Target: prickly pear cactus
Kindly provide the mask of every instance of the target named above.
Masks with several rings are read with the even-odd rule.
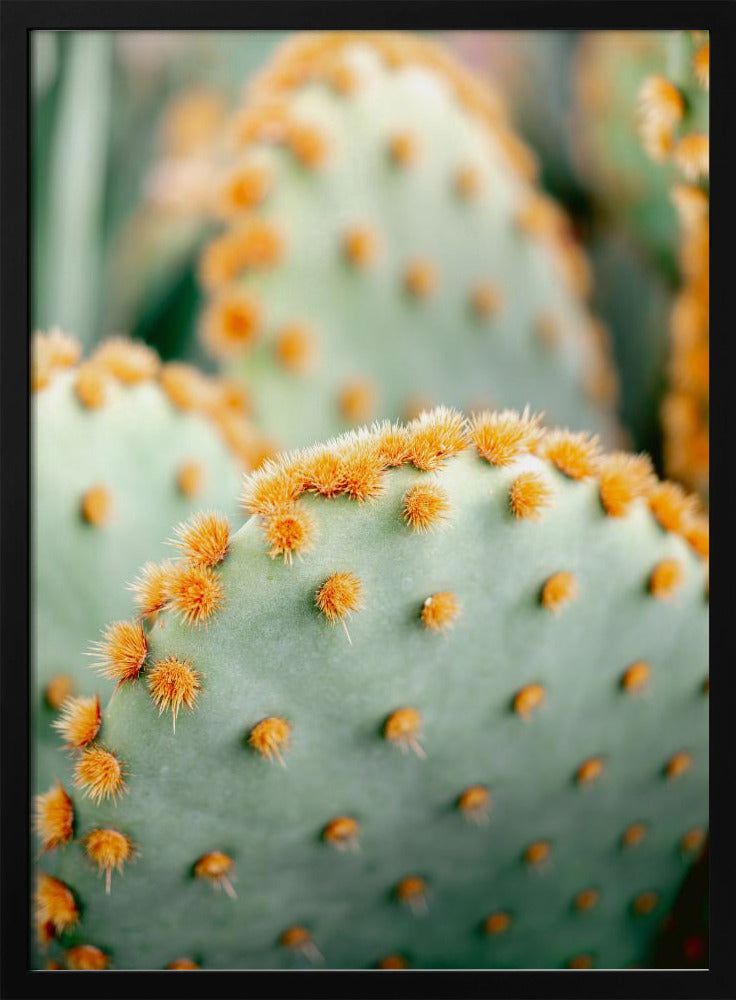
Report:
[[[599,202],[599,210],[613,222],[623,219],[642,247],[647,248],[673,282],[677,280],[679,236],[677,214],[672,208],[671,185],[684,177],[695,184],[707,179],[709,158],[708,127],[709,44],[707,31],[673,31],[669,32],[589,32],[582,38],[577,66],[578,106],[576,134],[581,167]]]
[[[96,687],[85,657],[91,632],[111,619],[125,617],[133,612],[134,598],[122,585],[133,580],[143,560],[171,552],[162,544],[175,524],[203,505],[219,505],[235,518],[234,496],[242,469],[258,464],[260,441],[242,415],[242,397],[219,380],[207,379],[183,365],[162,366],[152,350],[117,337],[106,340],[88,360],[80,361],[79,344],[57,330],[47,335],[36,335],[33,351],[34,543],[34,687],[37,787],[43,787],[62,770],[54,752],[66,735],[52,732],[51,724],[60,722],[59,710],[69,695],[92,696]],[[99,707],[90,700],[86,708],[93,718]],[[102,695],[109,695],[114,686],[103,682]]]
[[[576,98],[572,120],[573,147],[579,170],[595,198],[599,212],[610,224],[623,225],[672,281],[676,273],[677,223],[669,198],[667,180],[662,170],[647,153],[640,140],[639,92],[644,82],[652,76],[666,72],[668,46],[671,36],[670,32],[592,31],[582,35],[574,65],[574,83]]]
[[[231,123],[231,144],[212,200],[228,227],[204,249],[199,278],[210,297],[202,318],[202,340],[229,372],[241,375],[252,390],[257,421],[285,443],[301,446],[376,416],[396,418],[438,401],[472,408],[498,404],[522,406],[533,397],[550,419],[615,437],[615,377],[584,301],[589,277],[586,261],[561,210],[534,186],[535,159],[511,130],[499,99],[431,42],[408,35],[374,33],[302,34],[283,47],[251,88],[247,102]]]
[[[614,32],[590,33],[583,42],[579,70],[581,113],[578,131],[589,158],[597,151],[598,161],[587,164],[603,206],[615,216],[623,216],[640,244],[653,252],[679,289],[670,324],[669,392],[660,413],[664,434],[664,466],[667,473],[707,499],[709,459],[709,389],[708,370],[709,348],[709,208],[708,187],[709,165],[709,37],[705,31],[679,31],[662,33]]]
[[[665,466],[669,474],[692,489],[696,489],[707,502],[709,495],[709,199],[699,188],[680,184],[675,194],[680,210],[682,231],[681,258],[683,282],[673,307],[670,323],[671,351],[669,366],[669,392],[664,402],[662,412],[665,440]]]
[[[680,32],[673,42],[668,76],[654,77],[644,83],[640,96],[642,115],[641,129],[644,146],[651,157],[661,163],[674,164],[678,176],[669,190],[679,218],[679,249],[680,286],[672,311],[670,325],[671,351],[668,368],[669,390],[661,409],[664,438],[664,460],[666,472],[700,494],[706,504],[709,498],[709,108],[709,37],[707,31]],[[682,890],[671,929],[659,949],[663,960],[673,964],[672,951],[684,927],[692,929],[693,910],[700,925],[697,933],[688,933],[681,945],[679,961],[689,966],[707,966],[708,914],[708,854],[700,864],[701,874]]]
[[[440,408],[405,427],[387,423],[275,461],[247,479],[243,499],[251,520],[230,536],[217,516],[199,517],[179,532],[181,559],[166,569],[165,598],[149,589],[137,618],[99,650],[99,668],[119,685],[91,741],[76,749],[75,776],[59,809],[40,802],[42,846],[48,847],[37,892],[37,924],[51,963],[70,968],[268,968],[619,967],[641,962],[704,835],[708,817],[707,576],[708,529],[678,488],[656,481],[644,456],[598,454],[595,439],[562,431],[544,432],[528,413],[481,413],[468,425],[457,412]]]
[[[668,474],[697,490],[707,500],[709,489],[709,136],[708,113],[709,69],[709,40],[706,32],[681,32],[673,41],[669,76],[655,76],[644,82],[640,96],[642,113],[641,134],[648,155],[676,169],[676,177],[669,194],[676,207],[680,225],[679,263],[681,280],[670,323],[671,353],[669,368],[670,391],[664,402],[662,412],[665,435],[665,464]]]
[[[709,171],[709,34],[703,31],[677,31],[669,34],[665,74],[651,75],[643,82],[639,92],[639,131],[644,143],[645,151],[653,161],[673,166],[691,182],[707,182]]]

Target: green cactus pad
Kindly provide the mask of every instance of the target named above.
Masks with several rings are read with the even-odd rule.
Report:
[[[695,83],[691,62],[703,39],[697,42],[689,32],[588,32],[579,50],[576,71],[578,103],[575,121],[575,132],[581,169],[608,217],[621,221],[673,281],[676,277],[677,219],[668,190],[678,170],[661,167],[678,162],[676,131],[707,131],[708,109],[707,93]],[[683,91],[683,100],[679,121],[670,117],[671,136],[651,130],[645,147],[641,139],[652,110],[644,89],[651,79],[668,78]],[[671,114],[678,115],[673,104]]]
[[[666,377],[670,388],[658,415],[664,431],[664,471],[707,500],[709,488],[709,57],[709,34],[703,30],[660,33],[595,33],[586,37],[579,66],[581,105],[579,132],[591,158],[589,166],[602,203],[610,215],[622,218],[640,245],[654,251],[679,288],[671,320],[671,356]],[[630,375],[626,361],[627,349],[619,352],[625,377]],[[637,353],[644,330],[636,328]],[[623,383],[634,384],[639,376],[630,376]]]
[[[665,436],[665,467],[667,474],[698,491],[707,503],[709,492],[709,135],[708,112],[709,70],[709,39],[706,32],[680,32],[671,43],[670,74],[645,86],[642,92],[646,115],[643,125],[643,141],[648,146],[648,134],[660,132],[667,136],[667,159],[677,168],[677,183],[673,184],[670,193],[679,215],[679,249],[680,287],[672,313],[670,331],[672,346],[668,373],[670,390],[661,410]],[[672,105],[683,110],[673,121]]]
[[[46,696],[58,707],[66,692],[89,696],[99,684],[88,670],[89,641],[110,619],[131,614],[134,597],[123,588],[135,578],[144,559],[172,553],[163,543],[174,525],[203,505],[223,506],[235,518],[234,496],[242,467],[251,468],[256,455],[234,450],[236,431],[257,441],[237,408],[228,411],[224,385],[179,365],[161,368],[153,351],[116,339],[105,342],[91,360],[77,364],[78,348],[71,339],[54,332],[34,343],[33,441],[35,506],[33,535],[34,655],[34,693],[36,736],[36,787],[44,787],[62,770],[56,754],[60,741],[49,725],[58,717]],[[103,683],[102,694],[113,691]]]
[[[607,218],[624,225],[672,280],[676,272],[675,260],[677,236],[676,217],[669,199],[666,180],[662,171],[646,154],[639,139],[638,97],[641,86],[650,75],[665,72],[668,36],[666,32],[609,32],[587,32],[580,45],[575,65],[576,102],[574,124],[575,149],[581,172]]]
[[[412,967],[622,967],[643,961],[691,860],[681,838],[708,823],[707,531],[678,491],[654,481],[644,458],[599,456],[588,437],[539,430],[536,420],[516,414],[482,415],[469,427],[457,413],[440,409],[403,428],[384,425],[284,459],[247,479],[244,502],[253,517],[227,542],[196,524],[187,535],[189,559],[172,572],[172,581],[199,578],[197,595],[172,582],[178,601],[146,628],[146,664],[106,708],[99,740],[76,764],[75,840],[53,857],[60,884],[42,884],[40,923],[62,923],[48,954],[72,967],[97,962],[119,969],[158,969],[182,959],[199,967],[249,969]],[[100,877],[113,862],[86,838],[100,828],[123,834],[122,871],[112,871],[109,896]]]
[[[439,402],[466,407],[523,406],[532,397],[550,420],[615,438],[615,377],[585,301],[588,265],[561,210],[534,186],[535,160],[511,130],[499,99],[432,43],[407,35],[349,34],[296,36],[252,85],[249,99],[233,120],[213,201],[231,226],[204,249],[200,278],[211,299],[202,317],[202,340],[228,371],[241,375],[253,393],[257,421],[286,446],[302,446],[377,416],[398,418]]]

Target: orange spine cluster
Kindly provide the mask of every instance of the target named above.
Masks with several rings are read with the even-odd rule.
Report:
[[[205,376],[191,366],[176,362],[162,364],[155,352],[144,344],[121,337],[108,338],[83,362],[78,364],[82,347],[72,338],[52,329],[48,334],[36,333],[33,338],[31,388],[39,392],[49,385],[59,373],[75,367],[73,390],[79,403],[92,412],[107,406],[115,391],[134,388],[143,383],[156,382],[174,407],[185,412],[197,413],[209,421],[233,455],[247,470],[256,469],[273,450],[272,443],[257,433],[248,419],[248,403],[242,391],[233,392],[233,384],[226,378]],[[225,327],[236,339],[248,343],[255,337],[260,323],[260,311],[256,304],[236,297],[222,300],[211,315],[220,321],[217,330],[220,335]],[[80,514],[92,527],[102,527],[114,516],[114,498],[104,484],[95,484],[80,501]],[[281,256],[281,243],[260,231],[247,233],[251,257],[256,256],[263,266]],[[194,495],[203,484],[202,470],[189,463],[180,470],[179,487],[184,496]],[[241,243],[247,239],[241,233]]]

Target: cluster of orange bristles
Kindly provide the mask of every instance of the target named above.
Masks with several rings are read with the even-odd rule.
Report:
[[[111,883],[113,871],[122,874],[124,864],[133,860],[137,854],[137,850],[131,839],[126,835],[114,829],[106,828],[102,829],[98,828],[87,833],[83,839],[84,848],[87,855],[97,866],[100,873],[105,875],[107,895],[111,890]]]
[[[659,161],[673,159],[684,177],[684,182],[673,186],[671,194],[680,218],[681,230],[680,261],[683,283],[676,299],[671,319],[672,353],[669,366],[670,391],[664,402],[662,414],[665,431],[665,465],[669,474],[706,495],[709,487],[709,194],[707,184],[709,176],[709,135],[689,132],[678,137],[677,130],[686,120],[686,101],[682,92],[665,77],[653,77],[646,81],[641,92],[643,142],[648,153]],[[691,69],[697,85],[707,91],[709,87],[709,41],[698,33],[692,33],[694,48]]]
[[[625,517],[637,501],[644,501],[663,529],[680,534],[704,560],[709,555],[707,522],[696,501],[675,484],[658,481],[647,456],[622,453],[601,454],[597,439],[581,433],[541,428],[539,416],[511,411],[478,413],[467,422],[457,411],[440,408],[423,414],[409,425],[383,423],[342,437],[325,446],[307,449],[269,462],[247,479],[242,501],[247,513],[259,515],[273,555],[291,556],[307,551],[314,544],[315,524],[310,512],[296,503],[301,495],[314,494],[328,499],[344,495],[360,501],[375,499],[384,491],[386,470],[408,463],[423,471],[437,471],[449,458],[472,447],[491,465],[506,468],[529,454],[544,459],[571,480],[597,479],[601,506],[609,517]],[[403,499],[403,515],[407,524],[417,532],[427,531],[449,517],[452,508],[445,490],[437,483],[425,482],[410,488]],[[554,485],[538,471],[524,470],[511,483],[508,506],[517,519],[538,520],[554,500]]]
[[[62,704],[59,717],[53,724],[63,738],[65,747],[75,755],[74,784],[96,802],[121,795],[125,789],[125,768],[113,752],[96,742],[101,726],[100,702],[98,696],[82,697],[69,696]],[[46,850],[55,845],[53,841],[65,842],[62,832],[72,821],[70,804],[60,785],[38,801],[38,824]],[[132,658],[134,651],[127,637],[114,647],[115,662],[129,674],[132,669]],[[113,668],[113,661],[109,660],[109,669]]]
[[[64,847],[73,840],[75,822],[73,802],[59,780],[47,792],[36,796],[34,826],[41,843],[41,851],[46,852]],[[72,891],[62,882],[41,872],[36,891],[37,925],[40,941],[45,944],[52,938],[68,929],[78,921],[78,909]],[[114,870],[122,873],[124,864],[134,859],[138,852],[131,839],[116,829],[92,829],[82,839],[85,854],[106,878],[106,892],[110,892],[112,874]]]
[[[54,327],[46,335],[38,331],[33,336],[31,354],[31,388],[33,392],[44,388],[50,383],[52,376],[55,371],[74,367],[79,361],[81,354],[81,346],[78,341],[68,335],[63,333],[60,328]]]
[[[385,66],[394,71],[409,66],[422,67],[444,81],[456,99],[468,113],[479,118],[496,136],[512,167],[528,180],[537,174],[536,158],[510,129],[506,109],[499,94],[461,65],[440,46],[409,33],[339,31],[326,33],[308,32],[295,37],[282,44],[270,63],[249,86],[250,105],[236,120],[235,134],[242,144],[264,138],[288,142],[299,156],[299,143],[294,141],[292,120],[285,99],[293,91],[313,81],[323,81],[341,96],[349,96],[361,86],[360,75],[345,57],[350,48],[366,46],[379,56]],[[416,145],[401,134],[392,145],[392,155],[399,165],[409,165],[417,154]]]
[[[209,244],[201,259],[199,276],[203,287],[209,292],[225,292],[232,281],[245,269],[268,270],[281,262],[285,250],[283,236],[271,223],[257,219],[250,219],[221,235]],[[253,323],[255,333],[261,317],[256,316]]]
[[[283,254],[283,237],[273,224],[263,220],[254,219],[215,238],[204,250],[200,263],[200,282],[213,297],[202,316],[201,333],[203,343],[212,355],[224,361],[238,358],[253,347],[268,324],[264,308],[258,297],[236,286],[236,279],[246,271],[271,269],[281,262]],[[574,287],[583,293],[589,285],[589,277],[581,278],[585,265],[572,259],[581,252],[569,237],[569,224],[558,207],[547,199],[534,195],[519,219],[529,234],[547,239],[559,250],[564,274],[574,276]],[[343,251],[347,261],[354,269],[366,269],[375,263],[381,242],[375,231],[365,226],[352,226],[342,236]],[[430,298],[437,290],[441,281],[440,269],[433,260],[418,257],[408,260],[402,272],[403,286],[408,294],[418,300]],[[283,330],[276,332],[272,345],[275,358],[286,369],[302,373],[312,361],[311,337],[285,338]],[[469,289],[468,301],[477,319],[488,319],[497,314],[504,297],[496,283],[487,280]],[[592,349],[604,376],[612,378],[609,344],[595,342]],[[340,408],[347,418],[357,422],[371,416],[364,407],[352,412],[344,405]],[[303,324],[288,323],[287,331]]]
[[[228,855],[220,851],[214,851],[201,856],[194,865],[194,877],[208,879],[214,888],[222,888],[232,899],[237,897],[232,883],[234,862]]]
[[[224,604],[223,589],[215,570],[228,553],[230,542],[230,524],[226,517],[216,512],[203,512],[195,515],[187,522],[178,526],[170,543],[181,551],[182,557],[179,561],[167,560],[161,563],[146,563],[139,577],[131,586],[141,617],[153,625],[160,611],[170,607],[189,625],[198,626],[209,623]],[[141,626],[128,623],[127,627],[142,631]]]
[[[188,625],[207,623],[223,603],[223,591],[214,568],[226,557],[230,542],[230,528],[227,519],[217,513],[201,513],[178,527],[172,543],[182,551],[182,560],[146,565],[140,578],[133,586],[142,617],[153,621],[163,608],[175,609]],[[200,676],[188,660],[170,656],[152,664],[147,663],[149,650],[147,636],[141,621],[115,621],[104,630],[101,640],[93,644],[90,655],[95,657],[94,667],[105,677],[116,682],[116,689],[136,681],[145,670],[150,695],[161,713],[171,711],[175,731],[177,716],[182,707],[193,710],[201,688]],[[125,766],[112,751],[96,742],[101,726],[100,704],[98,697],[67,697],[61,706],[61,716],[54,724],[64,738],[65,746],[77,754],[75,785],[96,802],[121,795],[125,790]],[[46,815],[55,803],[54,798],[45,805]],[[46,828],[50,831],[54,821],[46,816]],[[55,836],[50,832],[43,838],[50,843]]]
[[[217,188],[213,207],[214,211],[225,221],[258,207],[267,197],[271,189],[272,179],[271,172],[262,164],[238,163],[229,169]]]
[[[251,731],[248,741],[249,745],[266,760],[270,761],[275,758],[281,766],[285,766],[282,753],[288,749],[291,737],[291,723],[279,717],[269,717],[260,721]]]
[[[670,326],[672,345],[669,372],[671,390],[664,403],[663,420],[666,431],[665,444],[665,463],[668,471],[690,487],[707,494],[709,486],[709,199],[700,189],[687,185],[678,185],[672,193],[679,212],[681,227],[680,263],[683,281],[672,311]]]
[[[156,380],[172,405],[185,412],[197,413],[211,421],[229,449],[247,470],[254,469],[275,452],[275,447],[254,429],[248,417],[249,401],[243,389],[230,379],[205,376],[191,366],[175,362],[162,365],[156,353],[144,344],[122,337],[111,337],[102,342],[87,360],[79,364],[82,346],[72,337],[55,328],[47,334],[36,332],[32,340],[31,385],[35,392],[51,384],[55,375],[65,370],[74,369],[74,390],[80,405],[89,410],[98,410],[108,403],[115,385],[128,387]],[[105,523],[111,514],[111,497],[95,486],[84,499],[82,514],[93,525]],[[195,484],[190,472],[181,483],[182,492],[188,495]],[[242,325],[244,317],[234,315],[233,323]]]
[[[81,750],[92,742],[98,734],[101,723],[101,712],[99,699],[96,695],[89,697],[70,697],[65,700],[60,709],[59,718],[51,724],[63,736],[65,748],[74,751]]]
[[[424,533],[447,520],[452,510],[448,494],[444,488],[435,483],[420,483],[408,489],[403,498],[403,515],[405,520],[415,532]]]
[[[361,581],[352,572],[339,572],[331,575],[321,586],[318,590],[315,597],[315,603],[318,609],[327,619],[331,624],[340,621],[350,642],[350,638],[345,620],[347,616],[361,608],[363,587]]]
[[[38,878],[35,897],[35,919],[38,936],[42,944],[47,944],[55,937],[74,927],[79,921],[79,907],[73,892],[65,883],[44,873],[40,873]]]
[[[651,76],[644,81],[639,94],[640,130],[644,147],[650,157],[659,162],[673,159],[683,173],[687,181],[693,183],[709,176],[709,135],[694,132],[678,135],[678,130],[686,119],[687,105],[686,99],[680,88],[664,76]],[[697,43],[692,59],[692,72],[698,85],[705,90],[709,90],[709,41]]]
[[[74,927],[79,921],[79,907],[73,891],[63,882],[40,871],[37,881],[35,897],[35,914],[37,934],[42,945],[47,945],[52,939]],[[73,806],[61,784],[57,783],[48,793],[36,797],[36,828],[40,835],[44,852],[64,846],[71,841],[73,834]],[[106,878],[106,893],[110,893],[113,870],[122,873],[124,864],[135,859],[138,851],[129,837],[114,829],[93,829],[81,839],[86,856]]]
[[[66,845],[72,840],[74,831],[74,813],[72,801],[59,780],[46,793],[36,796],[35,803],[34,828],[40,839],[42,851],[49,851]]]

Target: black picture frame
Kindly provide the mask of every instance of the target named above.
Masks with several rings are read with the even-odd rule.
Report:
[[[727,243],[735,217],[731,178],[732,100],[736,100],[736,6],[729,2],[545,3],[540,0],[449,2],[376,2],[328,0],[182,0],[4,1],[0,7],[1,195],[0,395],[1,516],[0,553],[2,557],[0,656],[1,821],[0,994],[4,997],[255,996],[292,997],[308,991],[319,996],[610,997],[736,997],[736,965],[732,947],[736,932],[733,902],[736,898],[734,800],[736,773],[731,735],[735,710],[733,652],[722,633],[727,602],[736,607],[736,584],[727,577],[727,560],[736,553],[729,515],[735,494],[733,412],[724,383],[732,369],[729,289],[734,282],[724,273],[733,260]],[[594,971],[581,975],[575,972],[421,971],[394,973],[312,971],[308,974],[285,972],[204,972],[204,976],[165,978],[154,972],[103,972],[92,978],[72,971],[61,977],[28,970],[30,913],[29,782],[30,543],[29,522],[30,485],[29,338],[30,295],[29,212],[29,33],[36,29],[282,29],[352,28],[375,29],[596,29],[665,29],[697,26],[711,31],[711,71],[715,80],[711,122],[712,161],[711,188],[717,211],[712,217],[712,311],[716,318],[713,345],[711,515],[717,540],[713,561],[714,646],[718,653],[711,668],[715,695],[711,700],[711,875],[710,969],[706,971]]]

